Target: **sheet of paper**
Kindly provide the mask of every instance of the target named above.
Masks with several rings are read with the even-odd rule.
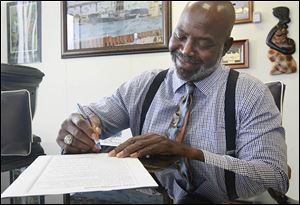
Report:
[[[58,194],[78,192],[104,191],[125,189],[145,187],[154,187],[158,185],[138,159],[134,158],[124,158],[108,157],[107,154],[79,154],[77,155],[56,155],[40,156],[2,193],[0,198],[9,197]]]
[[[103,140],[100,139],[100,143],[101,145],[112,146],[117,146],[132,137],[132,135],[130,129],[126,129],[128,130],[123,130],[121,135],[119,136],[113,136]]]
[[[106,139],[102,140],[100,138],[100,143],[101,145],[112,146],[117,146],[122,143],[126,141],[127,140],[133,136],[127,136],[121,135],[123,136],[116,136],[110,137]]]

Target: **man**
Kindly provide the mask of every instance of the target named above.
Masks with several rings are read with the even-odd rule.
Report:
[[[228,199],[224,176],[224,170],[235,172],[235,186],[238,197],[249,197],[262,192],[270,187],[281,192],[287,192],[288,185],[286,147],[280,114],[267,87],[261,82],[245,74],[240,74],[236,86],[236,127],[237,131],[236,142],[236,158],[226,155],[226,145],[224,111],[225,90],[229,69],[220,65],[222,56],[226,53],[232,44],[233,40],[230,36],[235,19],[234,9],[230,2],[193,2],[187,4],[182,14],[171,38],[169,47],[174,65],[168,72],[153,100],[146,117],[142,131],[142,135],[139,134],[139,121],[143,102],[150,85],[158,72],[147,72],[120,86],[118,90],[110,97],[104,99],[85,108],[89,113],[95,125],[101,128],[101,138],[105,138],[129,127],[135,137],[122,144],[109,153],[109,156],[123,157],[164,156],[178,156],[188,159],[193,172],[194,194],[205,197],[215,203],[226,202]],[[73,114],[63,123],[57,139],[58,144],[68,153],[99,152],[92,139],[97,137],[96,134],[86,121],[78,114]],[[178,104],[185,92],[187,82],[193,82],[195,86],[193,93],[193,101],[189,119],[189,123],[183,141],[179,142],[171,138],[166,134]],[[178,170],[169,168],[155,173],[156,177],[165,188],[175,203],[179,203],[187,194],[187,190],[178,184],[174,175],[178,176]],[[71,144],[67,146],[63,139],[69,134],[74,136]]]

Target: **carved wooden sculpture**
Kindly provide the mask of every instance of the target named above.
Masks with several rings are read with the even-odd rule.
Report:
[[[270,48],[268,53],[268,57],[272,63],[272,67],[271,74],[276,75],[286,73],[293,73],[297,71],[297,66],[295,61],[292,56],[296,49],[295,41],[289,38],[288,37],[288,25],[286,25],[290,22],[289,13],[289,9],[286,7],[277,7],[273,9],[273,15],[279,19],[279,23],[274,27],[272,28],[267,37],[266,43]]]

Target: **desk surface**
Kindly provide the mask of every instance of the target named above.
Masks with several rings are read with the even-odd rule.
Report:
[[[163,204],[165,203],[163,195],[161,194],[150,195],[150,193],[143,193],[144,190],[140,189],[130,189],[126,190],[116,190],[114,191],[96,192],[78,193],[70,194],[69,202],[67,198],[66,197],[64,201],[65,203],[76,204]]]

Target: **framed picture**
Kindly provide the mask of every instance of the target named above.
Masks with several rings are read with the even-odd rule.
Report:
[[[253,1],[231,1],[234,6],[235,10],[236,18],[235,24],[247,23],[251,23],[253,20]]]
[[[232,46],[223,58],[222,61],[223,64],[235,69],[244,68],[249,68],[249,40],[235,40]]]
[[[171,5],[170,1],[64,1],[61,3],[62,13],[62,58],[84,57],[93,56],[115,55],[137,53],[142,53],[168,51],[168,45],[171,33]]]
[[[30,63],[41,62],[41,1],[18,1],[16,2],[7,2],[7,34],[8,62],[10,64],[23,64]]]

